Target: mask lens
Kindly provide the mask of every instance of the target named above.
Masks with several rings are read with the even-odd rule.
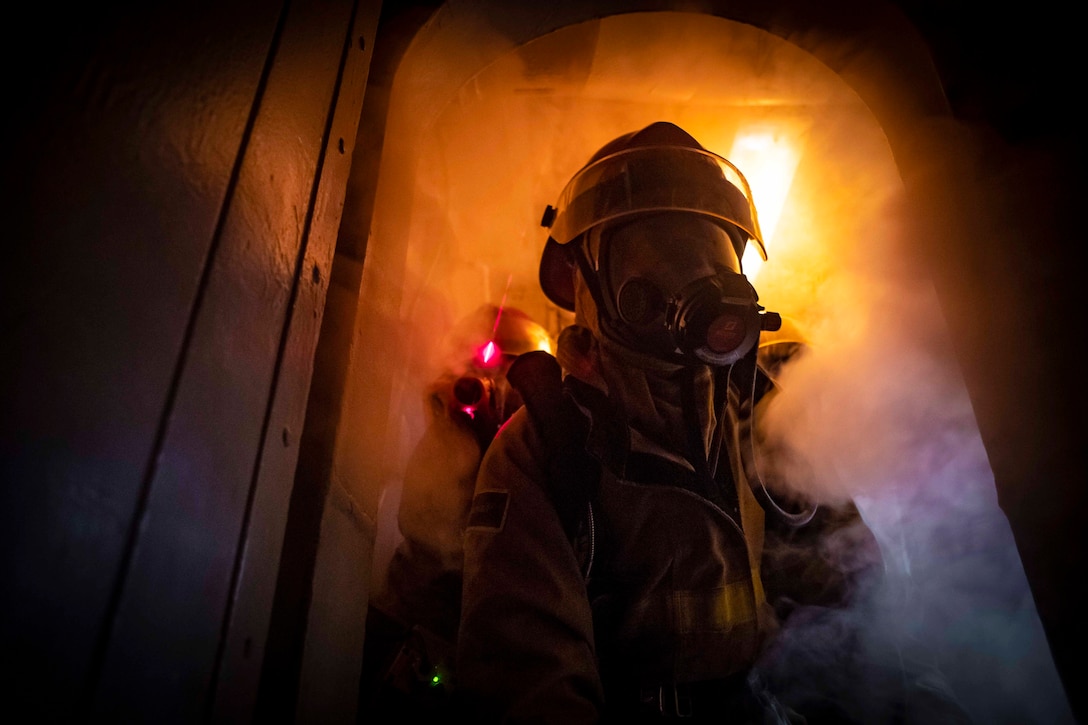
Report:
[[[649,322],[664,309],[664,300],[656,285],[645,279],[636,277],[623,284],[619,292],[617,300],[618,311],[621,318],[629,324],[642,325]]]
[[[745,340],[747,333],[745,321],[740,315],[731,312],[727,312],[716,317],[709,325],[706,334],[706,345],[713,353],[722,354],[731,352],[740,346]]]

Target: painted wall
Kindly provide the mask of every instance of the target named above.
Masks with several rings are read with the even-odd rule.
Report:
[[[84,7],[59,17],[31,8],[20,22],[21,53],[4,63],[19,75],[11,89],[18,111],[8,116],[3,175],[12,257],[4,268],[3,495],[3,643],[8,707],[35,713],[35,719],[182,722],[210,719],[244,720],[254,705],[310,377],[379,3],[232,3],[225,4],[157,3],[145,8]]]

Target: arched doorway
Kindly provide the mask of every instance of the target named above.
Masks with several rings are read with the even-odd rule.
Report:
[[[975,655],[995,657],[997,679],[1011,685],[1011,662],[1027,657],[1040,680],[1018,686],[1052,693],[1045,708],[1065,708],[1006,522],[999,512],[989,467],[936,295],[921,261],[953,231],[918,224],[936,208],[921,182],[943,173],[934,161],[957,130],[942,125],[942,99],[921,43],[904,20],[889,9],[842,8],[843,16],[782,18],[781,8],[753,10],[743,19],[648,8],[646,13],[609,14],[613,8],[567,9],[543,19],[531,11],[481,5],[441,9],[415,37],[400,63],[391,92],[372,222],[364,231],[366,256],[352,337],[359,341],[347,374],[333,461],[334,479],[372,520],[377,570],[392,543],[397,479],[419,426],[417,391],[441,363],[441,333],[477,303],[505,299],[557,325],[559,320],[534,291],[538,214],[574,169],[604,140],[659,118],[673,119],[740,165],[743,141],[764,138],[783,158],[775,170],[791,183],[765,186],[764,199],[781,190],[783,209],[758,286],[768,307],[804,318],[827,354],[816,367],[797,371],[798,412],[808,423],[798,439],[838,480],[872,498],[868,515],[879,524],[892,563],[905,573],[922,607],[902,632],[929,642],[912,654],[945,658],[940,665],[958,667]],[[973,597],[997,597],[1000,620],[1022,633],[1002,643],[1005,650],[977,649],[985,632],[968,623]],[[1009,701],[995,701],[990,692],[970,691],[979,672],[961,668],[960,688],[980,714],[1028,705],[1027,690],[1007,689]],[[968,586],[966,607],[949,607],[947,571],[978,571],[980,564],[1015,573]],[[972,539],[955,565],[931,563],[929,543],[957,546],[955,526],[966,520],[984,539]],[[931,627],[956,634],[934,645]],[[824,418],[811,414],[813,399],[821,402]],[[918,514],[933,526],[919,536]]]

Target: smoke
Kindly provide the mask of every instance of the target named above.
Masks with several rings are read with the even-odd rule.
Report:
[[[917,711],[910,722],[946,722],[931,708],[943,701],[956,701],[979,722],[1049,722],[1030,700],[1004,701],[1015,690],[1002,689],[1002,700],[994,699],[994,683],[1022,685],[1029,676],[1023,665],[1045,666],[1047,653],[1030,608],[1030,596],[1006,522],[998,507],[992,479],[963,383],[957,375],[935,295],[920,281],[860,279],[847,272],[823,285],[826,294],[836,297],[840,314],[818,327],[811,349],[781,373],[782,390],[766,411],[762,426],[777,447],[788,447],[798,468],[781,472],[780,480],[805,482],[807,494],[829,503],[855,499],[885,558],[882,581],[867,588],[853,611],[807,613],[790,623],[772,666],[780,676],[806,689],[790,693],[804,700],[829,692],[861,722],[892,722],[887,703],[905,700]]]
[[[773,301],[790,298],[787,287],[816,293],[803,307],[811,341],[806,351],[782,370],[781,387],[757,423],[772,448],[788,452],[776,469],[775,481],[792,482],[805,494],[833,504],[853,499],[879,543],[884,560],[880,578],[866,582],[854,607],[841,612],[810,608],[791,619],[764,667],[785,688],[784,697],[805,704],[821,703],[860,722],[958,722],[961,715],[985,723],[1051,723],[1069,717],[1008,522],[998,506],[993,477],[937,297],[926,275],[909,262],[907,230],[917,227],[901,219],[902,187],[841,153],[835,158],[861,176],[869,201],[845,200],[822,214],[848,220],[766,282],[767,296]]]

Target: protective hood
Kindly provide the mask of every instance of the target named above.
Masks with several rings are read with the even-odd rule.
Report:
[[[632,430],[632,448],[676,459],[667,451],[687,451],[690,445],[689,428],[694,420],[704,445],[703,456],[709,449],[716,418],[713,403],[714,376],[710,367],[679,365],[631,350],[601,334],[597,308],[592,295],[581,274],[575,273],[573,289],[577,301],[575,324],[565,329],[559,337],[557,357],[564,371],[608,394],[611,400],[622,409]],[[693,400],[699,401],[697,410],[684,414],[684,386],[694,386]]]

